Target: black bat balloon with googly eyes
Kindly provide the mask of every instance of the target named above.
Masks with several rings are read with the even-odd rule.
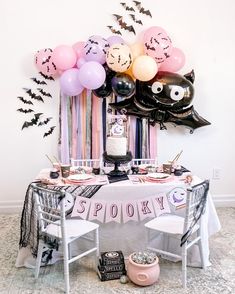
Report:
[[[165,123],[171,123],[175,125],[182,125],[188,127],[191,133],[196,129],[203,126],[210,125],[210,123],[196,112],[193,105],[190,106],[194,96],[194,89],[193,85],[194,79],[194,71],[183,76],[176,73],[159,71],[153,79],[147,82],[136,80],[135,83],[135,91],[132,91],[132,95],[119,102],[110,104],[110,106],[121,113],[124,113],[128,115],[133,115],[142,118],[147,118],[152,125],[159,123],[160,125],[160,129],[166,129]],[[122,84],[122,79],[127,80],[127,76],[118,74],[111,79],[111,86],[113,81],[119,79],[118,83],[113,90],[114,93],[124,98]]]

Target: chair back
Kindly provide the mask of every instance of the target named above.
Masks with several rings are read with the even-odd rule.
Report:
[[[139,158],[133,158],[131,163],[132,167],[134,164],[134,166],[138,165],[147,164],[157,166],[157,158],[153,159],[147,158],[149,159],[145,158],[146,159],[142,158],[138,159]]]
[[[62,228],[57,228],[59,229],[64,228],[66,208],[65,207],[65,200],[66,192],[63,190],[53,190],[39,186],[35,184],[31,184],[31,188],[33,189],[33,195],[35,198],[36,207],[39,224],[39,230],[41,233],[45,232],[46,228],[50,223]]]
[[[89,167],[94,168],[92,167],[98,168],[102,166],[102,160],[100,159],[75,159],[71,158],[71,164],[74,168],[74,166],[80,167],[84,166],[82,167]]]
[[[187,189],[186,211],[184,227],[184,233],[181,239],[181,246],[185,243],[192,233],[194,227],[200,220],[205,211],[208,192],[209,190],[209,180],[206,180],[202,182]]]

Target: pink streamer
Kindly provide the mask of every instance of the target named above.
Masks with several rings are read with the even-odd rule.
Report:
[[[133,157],[135,158],[135,144],[136,128],[136,118],[134,116],[130,116],[129,119],[129,125],[130,123],[129,131],[130,129],[129,134],[129,149],[131,152]]]
[[[92,158],[95,159],[100,158],[100,134],[101,126],[100,124],[101,114],[99,102],[99,98],[93,95],[92,100],[92,141]]]
[[[78,134],[77,139],[77,159],[82,159],[82,151],[81,153],[82,147],[82,142],[81,125],[81,95],[79,95],[76,100],[77,107],[76,108],[77,124],[77,130]]]
[[[82,124],[81,125],[82,143],[82,158],[85,159],[86,159],[86,93],[87,92],[83,91],[81,97],[81,120]]]
[[[61,152],[60,157],[61,163],[66,164],[70,164],[69,143],[68,129],[68,125],[67,110],[68,112],[67,105],[67,101],[68,97],[62,94],[61,95]]]
[[[71,143],[72,141],[71,152],[71,157],[73,158],[77,158],[77,140],[78,142],[77,133],[77,120],[76,105],[77,97],[72,97],[72,138]]]

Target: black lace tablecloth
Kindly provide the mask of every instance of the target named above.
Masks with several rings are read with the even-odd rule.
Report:
[[[33,256],[37,255],[38,244],[39,238],[39,230],[37,218],[36,207],[35,203],[33,199],[33,192],[31,186],[29,185],[26,193],[21,217],[20,230],[20,239],[19,244],[20,248],[24,247],[28,247],[32,252]],[[99,185],[92,185],[90,186],[49,186],[48,188],[54,190],[58,190],[63,189],[73,195],[74,200],[76,196],[80,196],[90,198],[103,186]],[[53,243],[52,246],[53,248]]]

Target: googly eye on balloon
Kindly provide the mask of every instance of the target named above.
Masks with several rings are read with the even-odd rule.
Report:
[[[153,83],[151,88],[153,93],[156,94],[160,93],[163,89],[163,87],[162,83],[158,82],[155,82]]]
[[[171,99],[175,100],[176,101],[181,101],[179,100],[183,99],[184,95],[185,95],[185,91],[184,88],[183,88],[179,86],[173,86],[170,91],[170,95]]]

